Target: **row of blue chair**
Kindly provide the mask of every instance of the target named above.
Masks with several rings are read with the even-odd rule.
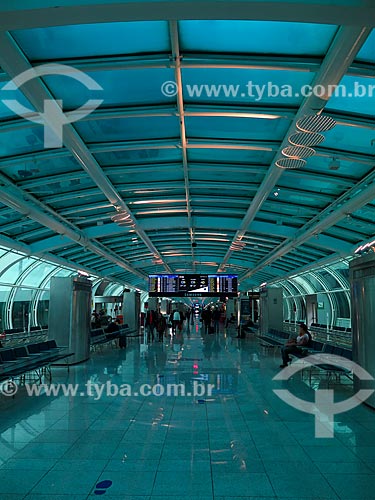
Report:
[[[299,358],[303,358],[310,354],[322,353],[326,354],[330,354],[352,360],[352,350],[347,348],[312,339],[306,347],[302,347],[289,356]],[[270,347],[281,347],[285,345],[285,343],[289,337],[288,333],[274,329],[270,329],[269,333],[266,335],[259,336],[260,340]],[[351,371],[341,366],[337,366],[331,363],[322,363],[318,362],[313,365],[329,374],[344,375],[351,379]]]
[[[12,379],[32,371],[37,372],[40,377],[40,373],[37,371],[43,368],[48,367],[55,362],[72,356],[75,353],[67,351],[66,347],[58,347],[55,340],[48,340],[48,341],[33,343],[23,346],[0,349],[0,381]]]
[[[90,345],[93,346],[107,343],[122,337],[126,337],[130,332],[130,330],[127,324],[124,324],[119,330],[110,333],[106,332],[103,328],[99,328],[91,330],[90,335]]]

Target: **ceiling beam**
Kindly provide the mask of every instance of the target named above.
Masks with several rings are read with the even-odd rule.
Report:
[[[227,139],[215,140],[207,140],[191,138],[186,146],[189,149],[216,149],[237,150],[275,152],[279,151],[280,141],[241,140],[231,140]],[[90,145],[89,150],[92,154],[99,154],[124,151],[132,151],[172,149],[180,150],[181,146],[178,139],[162,139],[160,140],[120,141],[97,144]],[[9,158],[1,159],[0,164],[4,168],[21,163],[25,164],[29,162],[34,163],[39,160],[48,160],[67,157],[71,158],[71,152],[65,149],[60,150],[48,150],[18,155]],[[343,161],[348,161],[369,164],[373,164],[373,155],[335,149],[329,149],[321,147],[316,149],[316,156],[330,158],[333,156]],[[153,162],[148,163],[144,162],[139,163],[140,166],[147,166]],[[374,127],[367,127],[366,128],[371,129]]]
[[[129,264],[126,260],[120,257],[110,250],[106,248],[98,242],[90,239],[79,229],[56,213],[50,208],[21,189],[12,184],[4,175],[0,174],[0,201],[9,207],[55,232],[66,237],[75,243],[85,248],[134,274],[144,280],[146,276],[133,268]]]
[[[61,267],[79,271],[84,271],[92,276],[96,276],[102,279],[108,279],[108,276],[90,268],[83,266],[64,258],[53,255],[47,252],[34,252],[29,245],[16,241],[1,234],[0,239],[0,246],[7,248],[11,250],[15,250],[29,256],[42,259],[46,261]],[[113,281],[127,287],[135,287],[124,281],[116,279],[113,279]]]
[[[176,21],[169,21],[169,33],[171,42],[172,54],[172,59],[174,63],[175,82],[177,87],[177,110],[179,118],[180,137],[181,145],[182,160],[185,196],[188,222],[188,228],[190,237],[193,268],[195,260],[193,242],[194,244],[194,227],[192,219],[191,197],[190,192],[189,169],[187,154],[187,145],[185,121],[184,109],[183,86],[182,82],[181,65],[180,45],[179,40],[178,25]]]
[[[274,54],[254,55],[250,56],[241,54],[226,56],[213,53],[190,53],[184,53],[178,65],[180,69],[224,69],[265,70],[309,72],[317,71],[321,62],[321,57],[312,57]],[[168,54],[162,52],[158,54],[146,55],[113,56],[72,59],[66,58],[60,59],[60,63],[68,65],[87,73],[111,71],[177,68],[176,60],[171,60]],[[360,66],[361,74],[370,75],[372,71],[370,67]],[[0,83],[8,81],[7,73],[0,71]]]
[[[101,167],[74,128],[70,123],[64,125],[63,136],[63,143],[78,163],[95,183],[100,189],[114,207],[114,215],[118,211],[126,211],[132,215],[131,211],[108,178],[103,172]],[[40,77],[36,77],[23,84],[20,90],[39,113],[43,113],[46,122],[44,126],[48,125],[56,134],[61,134],[61,129],[55,121],[55,117],[59,117],[60,123],[64,123],[64,118],[62,110],[43,82]],[[10,34],[5,32],[0,32],[0,65],[8,74],[12,79],[33,67],[21,51]],[[163,258],[144,231],[137,222],[134,216],[133,217],[136,232],[143,241],[153,255],[159,258],[168,272],[172,272],[170,268],[163,260]],[[49,102],[53,112],[50,112],[51,119],[45,112],[45,103]]]
[[[365,42],[371,31],[369,28],[349,26],[350,27],[341,27],[331,45],[323,62],[312,83],[312,87],[320,85],[327,89],[329,85],[338,84],[346,73],[355,56]],[[306,115],[313,115],[321,113],[330,97],[320,98],[313,96],[305,98],[286,134],[281,144],[267,173],[250,205],[238,231],[236,233],[232,243],[241,241],[263,204],[282,175],[284,170],[275,165],[275,161],[282,156],[282,150],[289,145],[288,139],[291,134],[295,133],[297,121]],[[232,254],[230,247],[217,271],[223,271],[229,260]]]
[[[286,254],[293,249],[297,248],[301,245],[306,242],[313,236],[318,235],[328,229],[344,217],[354,212],[374,199],[375,195],[375,171],[372,172],[332,203],[324,210],[297,231],[293,238],[286,241],[273,250],[267,257],[261,261],[252,269],[241,277],[241,280],[246,279]]]

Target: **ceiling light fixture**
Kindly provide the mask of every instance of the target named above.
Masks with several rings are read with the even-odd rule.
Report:
[[[239,251],[243,250],[246,245],[246,243],[239,240],[235,241],[230,245],[230,250],[233,251]]]
[[[320,144],[324,141],[325,137],[321,134],[312,132],[298,132],[291,135],[288,140],[290,144],[297,146],[305,146],[309,147],[316,146]]]
[[[372,240],[372,241],[359,246],[355,251],[354,253],[358,255],[360,255],[368,253],[372,251],[373,252],[375,252],[375,240]]]
[[[314,115],[307,115],[297,121],[296,125],[297,129],[303,132],[309,132],[318,133],[325,132],[332,129],[336,125],[336,121],[331,117],[327,115],[319,114]]]
[[[124,210],[120,211],[111,217],[111,220],[120,226],[133,227],[135,227],[135,223],[131,215],[128,211]]]
[[[275,163],[277,167],[285,169],[296,169],[301,168],[306,165],[306,160],[305,160],[301,158],[280,158]]]
[[[285,156],[292,158],[300,159],[301,158],[307,158],[312,156],[315,154],[315,150],[309,147],[303,146],[287,146],[282,150],[282,154]]]

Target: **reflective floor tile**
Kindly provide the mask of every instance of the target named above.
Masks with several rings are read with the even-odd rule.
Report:
[[[161,471],[157,473],[152,495],[161,495],[167,497],[171,495],[178,495],[185,496],[185,498],[190,496],[194,498],[198,495],[203,495],[212,494],[212,484],[210,475],[204,472],[197,472],[190,474],[186,472],[181,472],[179,471],[171,473],[170,471]]]
[[[32,489],[40,480],[45,474],[45,471],[41,470],[0,470],[0,477],[1,497],[3,500],[3,494],[8,494],[19,495],[19,498],[22,498],[22,494],[27,495]]]
[[[69,470],[55,470],[49,471],[33,489],[32,494],[48,494],[50,495],[63,493],[66,494],[84,494],[88,495],[97,481],[100,474],[98,471],[88,470],[71,469]]]
[[[325,474],[325,478],[338,495],[341,500],[370,500],[374,498],[375,484],[375,475],[359,474]]]
[[[153,487],[156,471],[105,471],[98,480],[98,482],[106,480],[112,481],[112,485],[108,488],[107,493],[103,496],[107,499],[107,495],[121,495],[123,499],[127,495],[137,495],[141,496],[146,495],[150,495]]]
[[[280,496],[300,498],[299,497],[315,499],[320,498],[327,500],[338,500],[334,490],[321,474],[302,474],[294,473],[293,475],[287,474],[285,475],[270,473],[268,475],[271,483],[276,495]]]
[[[274,492],[266,474],[262,473],[250,473],[246,472],[242,473],[237,473],[226,472],[222,473],[214,474],[213,481],[214,486],[213,487],[215,496],[257,496],[270,497],[274,496]]]

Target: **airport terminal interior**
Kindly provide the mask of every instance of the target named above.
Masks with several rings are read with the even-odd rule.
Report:
[[[97,497],[120,500],[375,500],[375,167],[375,5],[372,0],[206,1],[3,0],[0,4],[0,500],[86,500]]]

